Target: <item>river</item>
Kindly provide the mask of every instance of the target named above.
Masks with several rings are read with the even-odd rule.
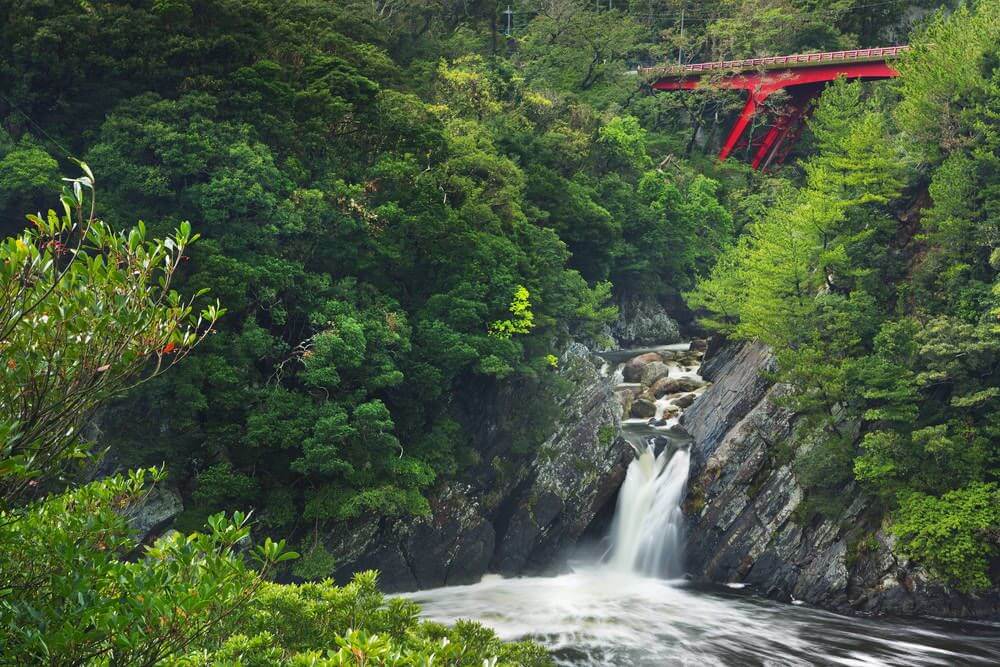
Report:
[[[559,665],[583,667],[693,665],[900,665],[1000,665],[1000,624],[966,623],[928,619],[877,619],[843,616],[797,604],[787,604],[755,596],[737,586],[696,585],[682,578],[683,518],[680,506],[688,477],[689,439],[679,428],[671,397],[657,401],[656,427],[632,418],[623,422],[623,435],[637,452],[620,491],[604,554],[569,563],[568,572],[557,576],[508,578],[490,575],[477,584],[420,591],[407,596],[421,605],[425,618],[447,623],[469,618],[493,627],[504,640],[532,639],[548,647]],[[677,351],[684,345],[606,353],[610,373],[621,373],[620,362],[647,351]],[[697,377],[697,369],[681,368],[670,373]]]

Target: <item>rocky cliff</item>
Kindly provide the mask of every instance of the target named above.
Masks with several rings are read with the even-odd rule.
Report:
[[[894,540],[863,495],[853,486],[843,490],[852,501],[842,515],[834,518],[803,518],[796,511],[804,496],[789,464],[781,459],[781,443],[794,446],[795,416],[775,403],[783,388],[768,381],[766,373],[774,367],[769,350],[760,344],[726,345],[710,351],[700,373],[714,384],[684,413],[683,424],[694,438],[689,488],[685,506],[688,522],[687,568],[695,577],[716,582],[743,582],[760,594],[784,600],[799,600],[841,612],[911,614],[972,618],[1000,616],[1000,598],[996,591],[980,596],[962,595],[933,582],[922,568],[899,557],[893,551]]]
[[[681,339],[678,324],[661,302],[650,298],[626,297],[619,304],[619,315],[616,321],[611,325],[609,333],[618,348],[627,348],[646,345],[660,345],[674,343]],[[682,301],[672,305],[675,311],[687,312]]]
[[[459,480],[444,484],[431,498],[432,516],[404,521],[377,519],[361,521],[329,537],[327,546],[337,560],[337,580],[347,580],[354,571],[370,568],[381,570],[381,586],[388,591],[403,591],[475,582],[488,572],[512,574],[545,572],[559,566],[561,555],[571,549],[598,512],[612,499],[623,479],[629,457],[627,444],[619,438],[621,406],[613,391],[614,379],[601,372],[603,361],[581,344],[572,344],[559,359],[559,371],[571,389],[560,401],[558,414],[544,442],[526,454],[511,451],[511,439],[503,427],[516,403],[510,393],[485,394],[471,412],[470,419],[474,419],[475,448],[482,461]]]

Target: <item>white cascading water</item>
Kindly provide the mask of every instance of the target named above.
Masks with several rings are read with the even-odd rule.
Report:
[[[682,556],[683,548],[683,515],[680,505],[685,490],[689,472],[690,456],[687,448],[678,449],[670,455],[668,448],[656,456],[651,443],[643,450],[637,450],[637,455],[630,465],[620,492],[611,532],[611,565],[621,571],[637,573],[650,576],[677,577],[683,574]]]
[[[675,578],[683,574],[683,518],[680,507],[689,473],[690,452],[674,430],[680,410],[666,397],[657,401],[656,421],[667,416],[666,423],[654,427],[639,419],[623,422],[623,434],[636,451],[620,491],[610,536],[611,550],[608,560],[575,562],[571,571],[556,576],[506,578],[488,574],[480,583],[419,591],[407,595],[422,606],[424,618],[446,623],[469,618],[482,621],[508,640],[531,638],[546,645],[559,667],[661,667],[665,665],[731,665],[754,664],[785,665],[917,665],[932,667],[948,664],[1000,664],[1000,639],[983,649],[993,660],[964,655],[958,647],[968,646],[968,638],[944,634],[940,631],[908,633],[906,642],[900,641],[899,625],[876,626],[869,620],[836,617],[825,612],[744,597],[729,589],[726,594],[702,592]],[[609,362],[604,371],[618,387],[623,385],[621,360]],[[673,365],[670,377],[697,377],[697,370]],[[651,442],[657,438],[671,441],[657,457]],[[619,355],[622,360],[644,351],[636,350]]]

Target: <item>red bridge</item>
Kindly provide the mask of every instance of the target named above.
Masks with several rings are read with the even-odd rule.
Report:
[[[825,84],[841,76],[851,79],[874,80],[896,77],[899,73],[887,63],[906,51],[907,45],[831,52],[803,54],[692,64],[682,66],[641,68],[639,72],[651,78],[653,88],[659,90],[690,90],[704,88],[747,90],[748,97],[744,107],[721,149],[719,159],[724,160],[736,149],[744,148],[755,151],[752,164],[755,169],[765,168],[783,159],[800,128],[812,100],[820,94]],[[776,116],[761,140],[744,137],[745,130],[766,99],[778,90],[787,90],[789,101]]]

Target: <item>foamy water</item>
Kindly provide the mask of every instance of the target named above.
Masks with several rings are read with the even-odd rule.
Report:
[[[941,665],[1000,665],[1000,626],[927,621],[895,622],[845,617],[806,607],[788,605],[721,588],[717,590],[692,587],[682,581],[646,577],[607,566],[585,566],[560,576],[505,579],[490,575],[478,584],[421,591],[408,596],[422,605],[424,617],[449,624],[460,619],[474,619],[493,627],[504,640],[534,639],[550,649],[559,665],[642,667],[673,665]]]
[[[625,480],[621,488],[611,533],[611,565],[620,571],[656,576],[675,577],[682,575],[683,531],[684,518],[680,506],[686,487],[690,462],[690,457],[687,447],[675,450],[666,449],[656,456],[654,446],[650,443],[630,464]]]
[[[636,452],[619,494],[609,538],[610,548],[599,562],[576,564],[569,573],[551,577],[502,578],[491,574],[475,585],[447,587],[407,594],[422,606],[425,618],[447,623],[467,618],[485,623],[506,640],[534,639],[550,649],[559,665],[593,667],[647,667],[673,665],[865,665],[1000,665],[1000,625],[870,620],[846,617],[818,610],[754,597],[752,589],[694,586],[683,580],[683,501],[690,462],[689,439],[677,426],[676,410],[675,415],[658,427],[638,418],[623,421],[623,435]],[[607,353],[605,373],[621,384],[621,362],[645,351],[672,351],[688,349],[685,344]],[[672,362],[670,377],[700,378],[696,369]],[[658,400],[656,420],[660,418],[678,396]]]

